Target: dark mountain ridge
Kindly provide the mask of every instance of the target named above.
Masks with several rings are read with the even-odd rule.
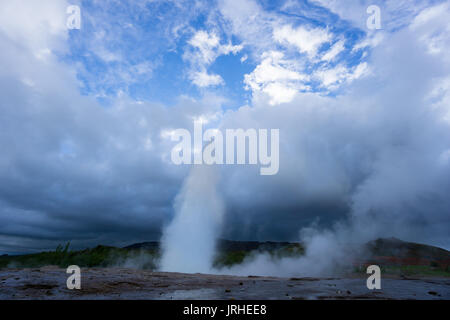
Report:
[[[301,243],[285,242],[279,242],[267,241],[263,242],[255,241],[237,241],[221,239],[218,242],[218,251],[253,251],[257,250],[262,251],[270,251],[284,248],[290,246],[299,246]],[[147,242],[137,243],[124,247],[124,249],[136,249],[155,250],[159,250],[160,246],[160,242],[156,241],[151,241]]]

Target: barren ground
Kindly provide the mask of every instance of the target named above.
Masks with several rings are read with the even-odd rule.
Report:
[[[0,299],[158,299],[281,299],[450,299],[450,278],[428,278],[382,277],[382,290],[369,291],[366,286],[366,278],[362,276],[352,276],[341,278],[300,278],[242,277],[195,274],[165,273],[131,269],[109,268],[100,268],[82,269],[82,290],[68,290],[66,286],[67,275],[64,269],[53,267],[45,267],[36,269],[8,269],[0,270]]]

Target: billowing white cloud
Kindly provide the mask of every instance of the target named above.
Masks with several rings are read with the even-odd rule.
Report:
[[[190,77],[193,83],[199,87],[204,87],[215,86],[224,84],[222,77],[216,74],[208,74],[204,69],[203,71],[193,72],[191,72]]]
[[[267,94],[270,98],[270,103],[274,105],[286,102],[290,102],[297,92],[305,88],[303,82],[309,77],[296,71],[295,64],[293,61],[285,60],[283,53],[276,51],[270,51],[272,52],[267,52],[262,55],[262,61],[255,69],[252,73],[245,75],[245,83],[254,93],[261,92]]]
[[[274,39],[278,42],[286,45],[293,46],[298,49],[302,53],[306,53],[310,58],[314,58],[316,56],[317,52],[321,45],[331,40],[331,36],[325,29],[317,28],[308,28],[301,26],[295,28],[289,25],[286,25],[279,28],[275,28],[273,32]]]
[[[356,79],[369,74],[369,69],[367,63],[364,62],[352,68],[348,68],[342,65],[337,65],[336,67],[332,68],[318,69],[313,75],[313,77],[319,79],[321,85],[329,90],[333,90],[339,87],[340,84],[345,83],[349,83]]]
[[[266,96],[272,106],[292,101],[297,94],[316,90],[328,94],[336,91],[343,86],[347,85],[357,78],[369,74],[369,68],[364,61],[367,57],[367,46],[381,40],[378,35],[369,35],[358,42],[348,41],[344,34],[337,34],[329,27],[312,23],[294,24],[284,15],[279,15],[265,11],[255,2],[251,0],[244,1],[243,11],[250,15],[251,19],[247,19],[239,13],[232,14],[237,2],[229,0],[222,1],[221,12],[231,25],[233,33],[247,46],[252,48],[252,58],[256,65],[254,70],[243,77],[247,89],[251,90],[254,97]],[[359,50],[364,50],[359,62],[354,60],[352,68],[348,66],[348,54],[354,54]],[[294,5],[286,3],[282,10],[293,10]]]

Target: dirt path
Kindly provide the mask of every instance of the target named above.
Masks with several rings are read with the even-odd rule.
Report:
[[[308,299],[450,299],[450,278],[422,278],[414,279],[382,278],[382,290],[369,291],[366,286],[366,278],[353,277],[343,278],[302,278],[240,277],[194,274],[164,273],[139,270],[114,268],[100,269],[82,269],[82,278],[81,290],[68,290],[66,286],[67,275],[64,269],[53,267],[47,267],[38,269],[9,269],[0,271],[0,299],[157,299]]]

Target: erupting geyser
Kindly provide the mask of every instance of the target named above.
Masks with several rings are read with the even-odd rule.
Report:
[[[219,234],[224,210],[223,203],[216,190],[218,176],[215,168],[210,166],[194,166],[192,169],[175,201],[175,217],[168,227],[164,230],[162,241],[163,254],[160,267],[161,271],[196,273],[206,273],[211,272],[215,251],[217,236]]]

